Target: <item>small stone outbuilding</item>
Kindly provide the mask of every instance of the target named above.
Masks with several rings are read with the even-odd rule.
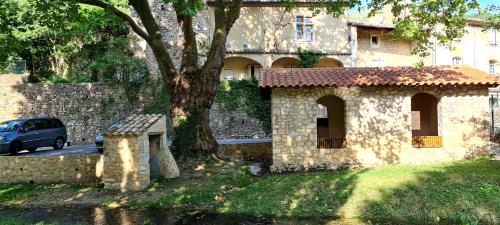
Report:
[[[259,84],[261,88],[271,89],[272,102],[273,160],[272,170],[277,172],[312,168],[335,169],[342,167],[366,167],[387,164],[417,164],[455,160],[491,154],[490,143],[490,132],[491,116],[489,108],[488,88],[500,85],[500,79],[467,66],[444,66],[418,69],[410,67],[313,69],[274,69],[263,71]]]
[[[137,191],[142,190],[148,186],[153,179],[164,178],[174,178],[179,176],[179,169],[171,153],[168,148],[166,136],[166,117],[157,113],[152,115],[133,115],[107,129],[104,138],[104,170],[103,179],[105,188],[119,190],[123,192],[128,191]]]

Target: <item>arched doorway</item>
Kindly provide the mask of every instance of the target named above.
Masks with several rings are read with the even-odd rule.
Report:
[[[338,97],[331,95],[321,97],[321,98],[317,100],[318,107],[317,124],[317,128],[318,148],[346,148],[346,142],[345,138],[346,134],[345,127],[345,101]]]
[[[291,57],[283,57],[278,59],[273,62],[271,68],[299,68],[301,63],[299,59]]]
[[[224,60],[224,66],[221,73],[221,80],[236,80],[249,79],[254,78],[258,80],[262,66],[256,61],[248,58],[238,56],[236,57],[229,57]]]
[[[318,62],[315,66],[315,68],[333,68],[344,67],[343,63],[340,61],[336,59],[327,57],[322,57],[324,58],[320,58]]]
[[[439,99],[434,96],[430,94],[424,93],[418,93],[411,98],[411,113],[412,139],[412,143],[413,147],[424,148],[431,148],[442,147],[442,137],[439,136],[438,123],[438,107]]]

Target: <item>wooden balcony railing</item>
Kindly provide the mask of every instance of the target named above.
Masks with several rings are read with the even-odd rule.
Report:
[[[441,136],[416,136],[412,137],[412,146],[416,148],[439,148],[443,146],[443,140]]]
[[[317,143],[317,148],[320,149],[331,149],[346,148],[347,145],[346,140],[345,138],[318,138]]]

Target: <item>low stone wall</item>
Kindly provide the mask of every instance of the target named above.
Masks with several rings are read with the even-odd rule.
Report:
[[[55,182],[74,183],[89,183],[101,181],[103,173],[103,157],[99,154],[94,155],[70,156],[47,156],[43,157],[37,156],[18,156],[14,157],[10,156],[0,156],[0,183],[51,183]]]
[[[263,160],[268,161],[272,160],[272,142],[260,142],[258,143],[251,143],[229,144],[220,144],[219,147],[218,154],[224,157],[230,158],[249,159]]]

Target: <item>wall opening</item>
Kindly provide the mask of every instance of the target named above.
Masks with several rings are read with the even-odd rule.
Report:
[[[150,175],[150,179],[152,180],[159,179],[161,176],[161,165],[160,152],[162,148],[162,144],[161,142],[162,138],[162,134],[155,134],[153,135],[149,135],[149,153],[150,157],[149,159]]]
[[[345,135],[346,137],[345,124],[345,101],[340,98],[335,96],[329,95],[330,96],[325,96],[317,100],[318,107],[317,124],[317,148],[346,148],[346,142]]]
[[[291,57],[283,57],[278,59],[273,62],[271,68],[300,68],[300,64],[301,62],[299,59]]]
[[[442,147],[442,137],[439,136],[438,123],[438,106],[439,100],[434,96],[430,94],[424,93],[418,93],[412,97],[411,102],[411,115],[412,137],[412,143],[413,147],[424,148],[431,148]]]

